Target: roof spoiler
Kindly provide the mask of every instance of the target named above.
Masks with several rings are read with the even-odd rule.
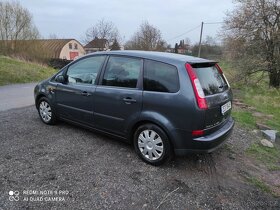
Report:
[[[204,61],[206,62],[191,63],[190,63],[193,68],[200,68],[213,66],[219,62],[213,61]]]

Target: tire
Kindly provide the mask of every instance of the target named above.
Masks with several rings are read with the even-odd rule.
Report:
[[[37,107],[40,118],[42,121],[44,123],[48,125],[54,125],[56,122],[56,116],[54,112],[54,110],[51,104],[47,98],[45,97],[43,97],[39,99]]]
[[[173,155],[173,152],[172,147],[167,135],[166,134],[161,128],[153,124],[145,124],[138,127],[138,128],[135,132],[133,141],[135,150],[138,156],[147,163],[157,166],[162,164],[171,159]]]

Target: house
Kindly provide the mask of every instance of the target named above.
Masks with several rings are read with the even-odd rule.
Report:
[[[85,51],[81,43],[74,39],[44,39],[42,40],[35,40],[34,44],[37,44],[43,48],[48,53],[48,57],[50,58],[61,59],[69,60],[73,60],[77,57],[79,57],[85,54]]]
[[[96,37],[94,39],[84,46],[84,51],[85,49],[86,54],[99,51],[108,51],[109,49],[109,41],[106,39],[104,39]]]
[[[183,39],[182,41],[181,39],[179,46],[178,44],[178,49],[177,49],[179,54],[187,54],[191,53],[190,46],[189,44],[185,44]]]
[[[84,55],[85,51],[81,43],[74,39],[37,39],[33,40],[0,40],[0,52],[17,54],[22,57],[26,57],[27,54],[29,57],[38,56],[42,58],[52,59],[56,59],[73,60],[77,57]]]

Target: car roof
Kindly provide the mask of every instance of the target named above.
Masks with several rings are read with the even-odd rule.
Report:
[[[147,59],[157,60],[158,61],[174,63],[175,64],[179,62],[190,63],[216,63],[215,61],[196,57],[179,54],[164,52],[149,51],[129,50],[118,50],[116,51],[102,51],[89,54],[88,55],[104,54],[109,55],[117,55],[130,56],[142,58]]]

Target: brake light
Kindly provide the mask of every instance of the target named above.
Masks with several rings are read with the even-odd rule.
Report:
[[[204,131],[202,130],[195,130],[193,131],[192,132],[192,136],[203,136],[204,135]]]
[[[194,91],[198,106],[201,109],[207,109],[208,107],[205,97],[205,95],[201,86],[199,79],[198,79],[196,74],[190,64],[187,63],[185,66],[191,80]]]

